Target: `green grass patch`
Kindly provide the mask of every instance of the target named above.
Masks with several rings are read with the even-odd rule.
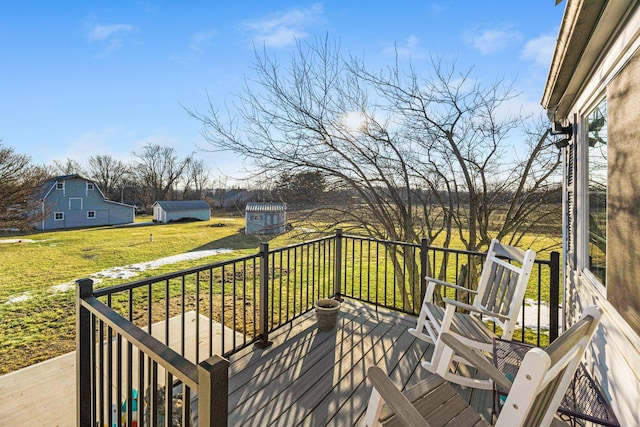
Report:
[[[296,230],[274,237],[247,236],[238,231],[244,224],[244,218],[215,218],[208,222],[149,224],[151,217],[137,218],[137,225],[126,227],[104,227],[6,236],[2,238],[23,240],[19,243],[0,244],[0,256],[3,261],[0,271],[0,374],[73,350],[75,345],[75,302],[74,281],[110,268],[152,261],[175,255],[215,249],[230,249],[230,252],[193,260],[168,264],[155,268],[138,271],[136,276],[102,278],[96,287],[101,288],[257,253],[260,243],[267,241],[272,249],[286,246],[319,237],[319,233],[308,235]],[[270,302],[278,312],[270,322],[278,324],[296,315],[317,297],[333,293],[328,289],[333,277],[316,266],[306,265],[301,250],[299,258],[278,260],[269,270],[275,291]],[[353,252],[353,261],[343,263],[344,293],[389,304],[402,303],[402,295],[398,290],[392,264],[382,262],[383,253],[367,244],[344,249]],[[252,288],[234,292],[234,279],[218,277],[212,281],[214,294],[219,295],[224,286],[225,295],[218,304],[238,307],[238,316],[244,315],[240,308],[249,304],[252,311],[258,303]],[[202,306],[203,312],[213,311],[215,320],[221,317],[214,306],[194,298],[196,288],[208,292],[209,277],[204,274],[198,278],[190,277],[185,280],[184,292],[190,296],[186,304],[190,307]],[[172,280],[168,299],[179,307],[183,284]],[[152,303],[159,306],[159,314],[168,297],[160,286],[153,291]],[[550,241],[532,237],[530,241],[518,246],[551,247]],[[128,311],[126,295],[119,295],[113,300],[121,314]],[[146,321],[142,308],[134,308],[133,317],[139,325]],[[300,285],[315,276],[317,281],[313,290]],[[137,290],[133,295],[144,305],[145,293]],[[412,271],[403,279],[416,280],[416,272]],[[548,252],[541,251],[537,257],[548,259]],[[67,284],[66,291],[57,290],[56,286]],[[529,291],[537,296],[537,288]],[[330,259],[331,253],[322,254]]]

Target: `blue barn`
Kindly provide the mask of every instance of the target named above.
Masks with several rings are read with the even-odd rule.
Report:
[[[48,230],[83,227],[101,226],[133,223],[135,219],[135,210],[134,206],[108,200],[94,182],[79,175],[78,174],[59,176],[46,181],[42,188],[42,192],[39,197],[41,203],[42,217],[34,226],[37,230]]]

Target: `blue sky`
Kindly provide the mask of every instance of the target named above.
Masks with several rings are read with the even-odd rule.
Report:
[[[0,0],[0,140],[20,153],[30,155],[36,164],[71,158],[83,163],[94,154],[108,154],[127,162],[147,142],[175,147],[182,156],[194,151],[209,164],[213,177],[223,174],[235,176],[241,168],[240,161],[230,154],[201,152],[200,124],[186,114],[182,106],[203,112],[207,110],[207,93],[216,106],[232,102],[232,95],[239,92],[245,76],[250,77],[254,45],[266,47],[284,61],[296,41],[328,36],[340,42],[342,52],[364,55],[371,70],[392,64],[395,45],[402,60],[410,57],[418,70],[425,65],[430,53],[446,59],[457,58],[458,70],[473,68],[472,76],[488,84],[498,79],[515,80],[515,89],[522,93],[511,107],[529,112],[541,112],[540,101],[565,3],[555,6],[555,0],[351,1],[343,0],[317,2],[220,0],[180,2],[129,1],[87,2],[14,1]]]

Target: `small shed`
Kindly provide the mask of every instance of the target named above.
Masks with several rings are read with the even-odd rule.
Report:
[[[188,201],[156,201],[153,205],[153,221],[163,223],[188,219],[207,221],[211,220],[211,207],[205,200],[190,200]]]
[[[285,232],[286,224],[286,203],[264,203],[252,202],[246,204],[246,211],[245,215],[246,219],[245,234],[279,234]]]

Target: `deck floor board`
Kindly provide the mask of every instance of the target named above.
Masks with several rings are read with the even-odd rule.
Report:
[[[386,370],[395,384],[404,389],[431,375],[419,363],[432,351],[431,347],[408,333],[407,328],[415,325],[415,318],[347,299],[343,304],[338,326],[335,330],[328,332],[317,330],[313,313],[309,313],[270,335],[273,345],[263,350],[250,347],[231,357],[230,378],[229,425],[334,426],[353,426],[361,424],[372,387],[366,380],[366,370],[375,364]],[[459,390],[486,417],[490,416],[491,392]]]
[[[269,335],[272,345],[264,350],[251,345],[230,357],[229,378],[229,426],[273,425],[280,426],[352,426],[359,425],[365,412],[371,389],[366,379],[367,368],[376,365],[387,371],[395,384],[403,389],[430,375],[419,363],[432,352],[432,347],[407,333],[407,328],[415,325],[415,318],[351,300],[345,300],[337,328],[329,332],[318,331],[313,312],[298,317]],[[0,401],[4,416],[0,426],[28,425],[55,425],[63,427],[75,425],[75,352],[0,377],[0,395],[9,397]],[[462,390],[476,408],[482,410],[486,417],[490,416],[491,393]],[[201,319],[199,339],[195,339],[195,327],[186,328],[187,340],[208,347],[208,325]],[[154,327],[154,335],[162,333],[162,327]],[[190,316],[188,325],[196,324]],[[172,344],[173,349],[179,347],[178,342]],[[199,355],[206,354],[203,346]],[[179,317],[170,322],[181,322]],[[234,332],[225,330],[226,335]]]

